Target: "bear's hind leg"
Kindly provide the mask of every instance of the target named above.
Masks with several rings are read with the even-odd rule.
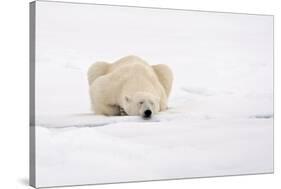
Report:
[[[153,68],[155,72],[158,77],[159,81],[162,85],[166,93],[167,97],[169,96],[171,91],[173,79],[173,74],[170,68],[166,65],[162,64],[157,64],[159,65],[153,65],[152,68]]]
[[[90,86],[97,78],[106,74],[107,73],[110,66],[110,64],[106,62],[97,62],[93,64],[92,64],[88,70],[88,82]]]

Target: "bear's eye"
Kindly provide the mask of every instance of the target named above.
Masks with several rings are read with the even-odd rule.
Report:
[[[154,103],[151,101],[148,102],[153,106],[154,106]]]
[[[145,101],[140,101],[139,103],[141,106],[144,102]]]

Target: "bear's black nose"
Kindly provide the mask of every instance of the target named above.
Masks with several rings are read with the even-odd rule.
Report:
[[[150,118],[152,113],[151,110],[145,110],[144,113],[144,118]]]

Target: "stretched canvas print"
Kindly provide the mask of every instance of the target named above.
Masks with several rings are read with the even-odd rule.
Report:
[[[151,8],[90,4],[38,1],[30,3],[30,184],[35,187],[42,187],[129,182],[252,174],[273,173],[273,15],[242,14]]]

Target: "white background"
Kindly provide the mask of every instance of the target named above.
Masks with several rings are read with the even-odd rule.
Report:
[[[0,104],[1,112],[0,116],[1,120],[0,143],[0,188],[28,188],[28,139],[29,135],[28,130],[29,119],[28,104],[29,93],[28,86],[29,81],[28,46],[28,1],[22,0],[2,1],[0,5],[0,45],[1,49],[0,58],[1,67],[0,72],[0,92],[1,96]],[[279,51],[280,40],[278,34],[280,31],[280,12],[278,2],[273,0],[253,1],[248,0],[224,1],[220,0],[206,1],[200,0],[192,1],[168,0],[164,1],[157,0],[151,1],[147,0],[137,1],[107,0],[103,1],[91,0],[83,0],[83,2],[88,2],[114,4],[174,8],[231,12],[241,12],[263,14],[275,14],[275,97],[279,96],[281,91],[279,84],[280,76],[278,63],[279,59],[277,52]],[[184,188],[188,187],[193,188],[235,188],[239,187],[264,188],[278,188],[281,179],[280,172],[280,138],[280,130],[278,127],[280,124],[279,107],[275,106],[275,175],[269,175],[243,176],[200,179],[189,179],[185,180],[137,183],[96,186],[91,186],[75,187],[79,188],[129,188],[133,187],[140,188],[146,187],[151,188],[159,187],[164,188],[172,188],[170,187]],[[279,104],[279,99],[275,98],[275,105]]]

